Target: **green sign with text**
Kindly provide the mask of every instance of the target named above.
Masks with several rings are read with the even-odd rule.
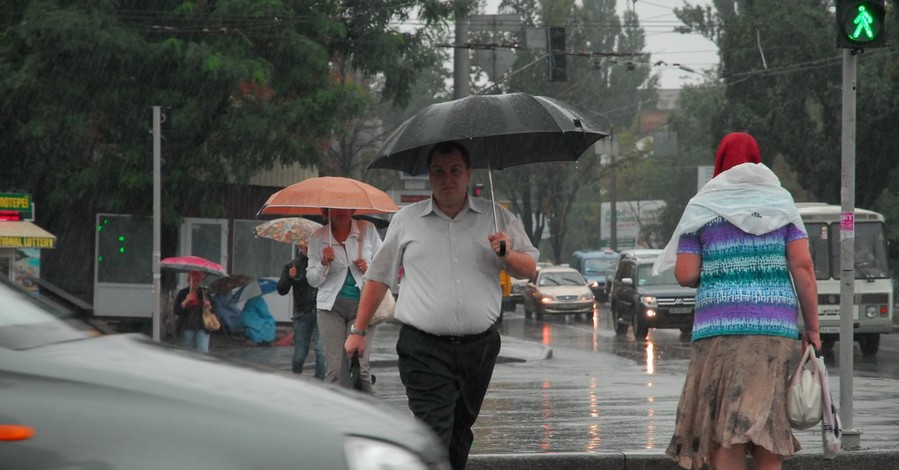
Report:
[[[30,219],[33,217],[32,203],[30,194],[22,193],[0,193],[0,211],[7,213],[11,213],[18,212],[21,216],[21,220]]]

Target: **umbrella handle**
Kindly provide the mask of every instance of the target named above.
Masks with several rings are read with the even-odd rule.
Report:
[[[489,157],[488,156],[487,164],[488,176],[490,187],[490,193],[492,205],[494,222],[494,226],[495,232],[499,232],[498,225],[498,218],[496,212],[496,203],[494,191],[494,186],[492,176],[492,169],[490,165]],[[504,257],[506,253],[506,246],[505,241],[500,241],[500,250],[496,253],[498,257]]]

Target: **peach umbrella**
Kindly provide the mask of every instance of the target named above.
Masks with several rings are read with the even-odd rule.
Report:
[[[304,180],[287,187],[271,195],[256,215],[278,215],[287,216],[310,215],[321,215],[321,208],[340,209],[353,209],[355,214],[374,214],[395,212],[399,209],[387,193],[371,185],[351,178],[339,177],[317,177]]]

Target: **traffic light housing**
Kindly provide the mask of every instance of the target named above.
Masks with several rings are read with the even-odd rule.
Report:
[[[884,0],[836,0],[837,48],[861,49],[881,47],[885,46],[886,32],[884,26],[885,11]]]
[[[484,184],[480,183],[476,183],[478,184],[474,184],[471,191],[471,195],[475,197],[482,197],[483,195]]]
[[[549,68],[549,82],[562,82],[567,81],[567,69],[565,49],[565,27],[549,27],[547,34],[549,54],[548,62]]]
[[[168,107],[161,107],[160,112],[160,152],[161,166],[163,170],[167,169],[168,165],[172,160],[172,148],[171,144],[172,132],[172,108]],[[153,108],[148,106],[148,122],[149,126],[147,140],[147,160],[148,171],[152,174],[153,168],[154,138],[153,131]]]

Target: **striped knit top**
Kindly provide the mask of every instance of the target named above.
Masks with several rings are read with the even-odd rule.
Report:
[[[763,235],[752,235],[741,230],[721,217],[717,217],[694,232],[682,234],[678,243],[678,253],[700,254],[702,258],[699,286],[696,295],[696,306],[692,336],[693,341],[721,335],[766,335],[798,338],[798,301],[787,266],[786,247],[788,242],[808,237],[792,223]]]

